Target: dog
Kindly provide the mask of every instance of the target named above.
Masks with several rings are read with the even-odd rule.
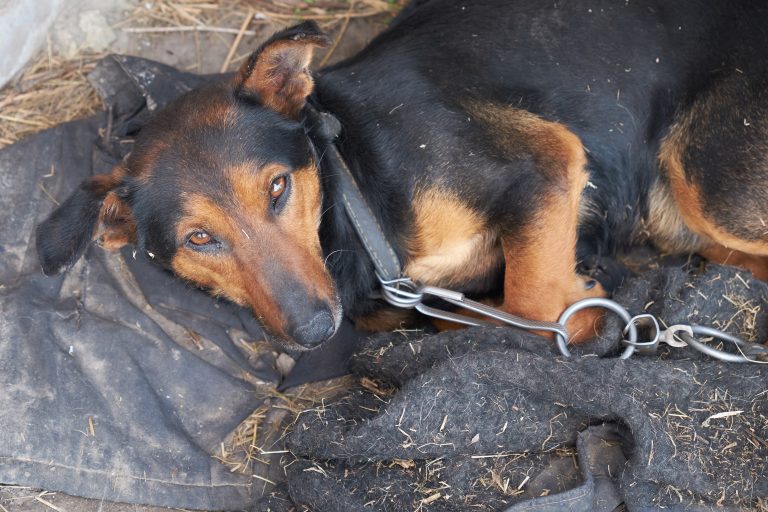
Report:
[[[768,277],[768,28],[768,6],[745,0],[726,2],[639,0],[554,1],[522,0],[423,0],[412,3],[358,55],[311,75],[309,68],[314,49],[329,44],[329,38],[310,21],[277,33],[251,55],[236,75],[188,93],[157,114],[138,134],[131,154],[109,174],[89,178],[36,229],[37,250],[45,274],[56,274],[76,262],[92,240],[110,250],[132,243],[182,279],[251,309],[277,339],[309,350],[334,335],[343,313],[368,330],[397,327],[404,316],[375,297],[379,284],[372,261],[343,208],[338,173],[327,165],[331,145],[339,152],[406,275],[415,281],[497,301],[502,310],[530,319],[554,321],[567,306],[583,298],[606,295],[604,287],[577,271],[578,260],[595,255],[613,256],[635,244],[649,242],[668,254],[697,252],[714,261],[740,265],[764,280]],[[577,341],[594,334],[600,314],[589,308],[572,318],[567,327]],[[310,110],[331,113],[342,126],[336,141],[320,133]]]

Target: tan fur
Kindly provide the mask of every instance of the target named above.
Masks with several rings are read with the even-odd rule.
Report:
[[[290,40],[283,40],[272,43],[262,51],[252,68],[246,63],[236,79],[244,88],[257,93],[263,105],[282,113],[289,117],[296,119],[304,103],[305,99],[311,92],[313,88],[313,81],[308,69],[313,54],[314,44],[305,40],[296,41]]]
[[[740,267],[749,270],[757,278],[764,281],[768,281],[768,257],[749,254],[728,248],[718,244],[713,244],[701,251],[702,255],[712,262]]]
[[[586,278],[575,273],[576,227],[577,210],[564,197],[551,197],[547,207],[521,239],[503,241],[503,247],[508,270],[505,274],[503,309],[526,318],[549,321],[556,321],[565,308],[576,301],[589,297],[605,296],[599,284],[589,290],[585,289]],[[596,330],[599,311],[587,310],[574,316],[566,325],[574,343],[591,338]]]
[[[418,282],[439,286],[448,287],[482,276],[500,264],[502,255],[497,235],[486,226],[482,216],[474,212],[457,198],[446,192],[436,188],[415,195],[413,208],[415,232],[409,244],[410,257],[404,273]]]
[[[130,172],[132,178],[142,185],[147,186],[154,170],[156,166],[157,159],[162,153],[170,148],[170,144],[166,141],[160,140],[156,140],[145,150],[139,153],[135,152],[131,153],[128,157]]]
[[[247,271],[235,257],[201,254],[182,245],[172,259],[172,268],[180,276],[207,288],[215,295],[222,295],[239,304],[246,306],[249,302],[249,292],[241,276]],[[180,243],[194,230],[202,229],[229,243],[240,243],[243,237],[242,233],[238,234],[237,226],[224,207],[201,194],[193,194],[183,196],[185,216],[178,222],[177,237]],[[261,309],[268,309],[268,304],[262,304]],[[265,291],[262,285],[254,283]],[[261,315],[266,316],[266,311],[262,311]],[[270,310],[271,314],[280,312]]]
[[[691,231],[686,224],[674,198],[669,185],[665,180],[659,179],[652,187],[649,194],[648,214],[647,218],[643,219],[635,236],[638,241],[651,241],[659,250],[671,254],[699,252],[707,246],[708,242]]]
[[[92,238],[102,247],[108,250],[116,250],[129,243],[134,243],[136,239],[136,228],[130,207],[112,190],[122,182],[126,172],[123,164],[117,164],[109,174],[98,175],[90,178],[89,186],[96,192],[106,194],[100,208],[98,220]]]
[[[555,183],[563,187],[570,186],[570,179],[566,179],[566,174],[571,172],[571,167],[578,168],[583,181],[579,191],[583,190],[587,180],[587,176],[583,169],[586,163],[586,159],[580,139],[563,125],[559,123],[547,121],[527,111],[499,104],[487,104],[471,102],[466,105],[468,111],[489,128],[488,132],[494,139],[498,148],[509,158],[516,158],[522,153],[528,152],[533,156],[539,170],[546,176],[552,178]]]
[[[406,327],[415,322],[416,315],[413,310],[385,308],[356,320],[355,325],[357,329],[375,332],[382,331],[389,331]]]
[[[94,237],[100,246],[108,250],[117,250],[129,243],[134,243],[136,240],[136,228],[130,208],[113,192],[109,192],[103,202],[99,214],[99,219]]]
[[[659,154],[659,161],[668,178],[672,194],[679,209],[680,214],[688,227],[694,232],[704,238],[703,244],[705,248],[714,245],[720,245],[727,249],[755,256],[768,256],[768,243],[764,240],[744,240],[733,235],[708,218],[699,193],[695,184],[686,179],[685,170],[682,161],[682,155],[689,143],[687,133],[691,129],[690,120],[691,113],[673,126],[669,134],[662,142]]]

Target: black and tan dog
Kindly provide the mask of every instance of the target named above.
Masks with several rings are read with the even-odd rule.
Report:
[[[334,334],[343,312],[367,326],[386,327],[387,320],[400,321],[370,296],[377,284],[371,263],[340,204],[337,176],[322,158],[328,146],[308,119],[306,102],[335,115],[344,127],[337,145],[411,279],[484,297],[502,294],[501,308],[524,317],[554,321],[566,306],[582,298],[604,293],[599,285],[576,273],[577,249],[610,255],[644,239],[667,252],[697,251],[714,260],[742,265],[765,280],[768,268],[768,4],[746,0],[729,2],[640,0],[549,1],[531,0],[430,0],[411,3],[389,29],[354,58],[319,72],[314,84],[307,68],[314,48],[328,42],[314,24],[303,24],[276,34],[251,56],[235,78],[186,94],[141,130],[131,156],[110,174],[89,179],[38,228],[37,245],[44,271],[51,275],[74,263],[93,239],[110,249],[132,242],[181,277],[250,308],[277,336],[311,348]],[[597,314],[588,310],[568,325],[583,338],[592,333]]]

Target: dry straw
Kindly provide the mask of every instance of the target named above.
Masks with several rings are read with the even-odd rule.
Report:
[[[249,50],[240,48],[246,38],[267,35],[269,31],[306,19],[316,20],[327,31],[337,34],[331,50],[324,56],[323,63],[327,62],[343,36],[351,19],[379,16],[384,23],[401,7],[405,0],[277,0],[273,1],[259,0],[155,0],[141,2],[112,27],[116,32],[135,33],[158,38],[174,34],[188,34],[189,44],[195,46],[198,54],[198,63],[192,71],[200,70],[200,34],[205,33],[214,36],[217,43],[228,49],[227,56],[221,64],[221,71],[236,68],[248,54]],[[67,121],[88,116],[101,108],[100,101],[86,80],[86,75],[103,55],[83,52],[72,58],[65,58],[56,54],[49,39],[48,47],[39,54],[13,82],[0,91],[0,147],[11,144],[27,135]]]

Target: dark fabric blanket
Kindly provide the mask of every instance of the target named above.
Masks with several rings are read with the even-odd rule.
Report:
[[[396,334],[370,340],[353,359],[356,373],[367,378],[363,387],[336,402],[300,415],[288,444],[297,461],[287,467],[288,484],[283,490],[293,504],[315,510],[356,511],[369,507],[376,510],[467,510],[610,511],[623,502],[628,510],[740,510],[765,508],[768,492],[768,370],[764,365],[721,363],[687,348],[664,348],[655,356],[635,356],[627,361],[616,358],[621,327],[614,317],[607,320],[604,339],[583,347],[571,360],[558,356],[550,342],[514,329],[470,329],[430,336]],[[764,340],[767,332],[765,308],[768,303],[768,287],[743,271],[712,265],[701,273],[670,267],[649,271],[623,284],[615,298],[635,313],[650,311],[669,325],[680,322],[713,325],[749,338]],[[279,502],[263,502],[256,509],[276,508]]]
[[[261,403],[259,387],[278,382],[273,350],[264,344],[261,329],[249,313],[184,285],[131,249],[114,255],[93,247],[72,269],[53,279],[42,275],[33,246],[35,226],[87,176],[108,171],[130,148],[130,137],[151,111],[204,79],[141,60],[115,57],[105,60],[91,78],[110,110],[91,119],[69,123],[41,133],[0,151],[0,366],[0,483],[37,487],[92,498],[177,507],[224,509],[251,507],[253,478],[235,473],[213,458],[231,431]]]

